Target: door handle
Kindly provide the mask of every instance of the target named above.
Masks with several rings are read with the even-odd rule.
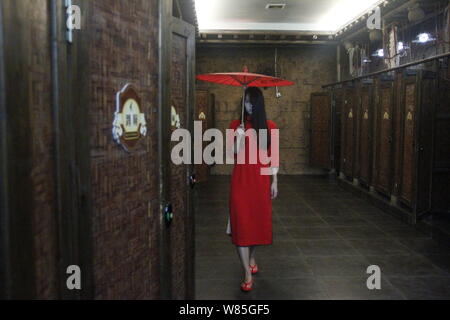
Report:
[[[164,208],[163,213],[163,217],[166,224],[166,226],[170,226],[173,220],[174,215],[173,210],[173,208],[171,204],[167,204]]]
[[[189,182],[191,189],[194,189],[196,184],[197,184],[196,174],[192,174],[189,178]]]

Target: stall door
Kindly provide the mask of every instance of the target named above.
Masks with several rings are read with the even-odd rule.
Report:
[[[341,137],[342,125],[343,95],[342,90],[340,89],[335,89],[333,92],[333,99],[332,103],[333,115],[333,127],[332,125],[333,135],[332,145],[333,153],[332,157],[333,159],[333,167],[337,173],[340,173],[342,169],[341,168],[342,161],[341,159],[342,155],[341,150],[342,141]]]
[[[329,94],[325,93],[316,93],[311,95],[311,129],[310,142],[311,148],[310,157],[311,165],[317,167],[327,169],[331,169],[331,146],[330,142],[331,132],[331,99]]]
[[[359,121],[359,131],[360,129],[359,138],[359,181],[368,186],[370,185],[372,177],[372,153],[373,147],[372,143],[373,139],[373,119],[372,96],[372,90],[371,86],[363,86],[361,89],[361,98],[360,111],[358,115]]]
[[[342,156],[343,162],[342,166],[343,168],[343,172],[346,178],[350,180],[354,178],[354,158],[355,154],[354,150],[355,146],[355,139],[356,119],[357,115],[355,90],[356,89],[352,88],[345,89],[344,102],[344,111],[342,115],[343,135],[343,143],[342,147],[343,157]]]
[[[169,163],[167,182],[168,186],[167,190],[170,208],[173,214],[173,218],[168,227],[169,254],[170,262],[171,299],[183,299],[192,298],[194,293],[193,283],[194,279],[193,271],[194,255],[194,234],[193,230],[194,222],[194,217],[192,208],[191,179],[193,172],[193,166],[185,164],[177,165],[171,160],[172,148],[179,142],[171,142],[168,159]],[[170,113],[170,134],[178,129],[187,129],[193,135],[193,116],[195,96],[194,86],[195,82],[194,74],[195,44],[195,31],[194,27],[174,17],[171,24],[170,61],[170,109],[165,111]]]
[[[412,79],[408,79],[405,84],[404,95],[404,100],[405,102],[402,106],[403,110],[402,114],[404,115],[402,128],[403,146],[401,151],[402,163],[402,169],[400,195],[401,199],[407,204],[411,206],[413,199],[413,190],[414,186],[416,162],[415,151],[415,135],[417,104],[417,82],[416,77],[412,77]]]
[[[375,177],[374,186],[376,190],[388,196],[391,194],[392,186],[392,167],[393,159],[392,155],[393,129],[393,87],[394,81],[380,81],[378,91],[378,102],[376,136],[376,155],[374,165],[374,171]]]

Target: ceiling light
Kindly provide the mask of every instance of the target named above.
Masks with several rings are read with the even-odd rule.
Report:
[[[270,10],[273,9],[281,10],[285,9],[286,5],[287,4],[273,4],[271,3],[266,5],[266,9]]]
[[[384,49],[380,49],[376,51],[373,55],[373,56],[380,57],[384,57]]]
[[[419,43],[420,43],[424,44],[433,41],[437,40],[433,38],[431,34],[427,33],[422,33],[418,35],[416,40],[412,42]]]
[[[251,1],[257,5],[253,7],[243,3],[250,2],[250,1],[236,0],[195,0],[195,4],[199,29],[201,31],[224,30],[278,30],[326,32],[334,33],[347,25],[347,31],[350,23],[359,17],[363,22],[367,18],[362,16],[363,14],[383,3],[381,0],[332,0],[332,5],[321,10],[317,9],[313,11],[314,20],[310,21],[304,21],[281,23],[275,23],[262,13],[270,11],[275,14],[291,10],[287,1],[281,0]],[[241,8],[243,13],[236,14]]]
[[[369,10],[379,5],[382,2],[379,0],[360,0],[356,1],[352,0],[342,0],[338,1],[334,1],[335,5],[331,6],[330,10],[322,17],[319,24],[323,30],[336,30],[343,26],[348,24],[356,19]]]

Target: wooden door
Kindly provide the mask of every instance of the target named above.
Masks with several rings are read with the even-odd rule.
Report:
[[[362,85],[360,92],[361,101],[360,106],[360,111],[358,112],[359,128],[359,146],[358,150],[359,158],[359,164],[358,177],[360,181],[367,186],[370,186],[372,177],[372,162],[373,140],[373,119],[372,94],[373,90],[371,85]]]
[[[403,202],[412,207],[415,176],[415,169],[417,165],[415,156],[416,154],[415,150],[416,144],[416,126],[418,95],[418,89],[417,78],[414,76],[405,80],[404,87],[404,92],[403,105],[401,105],[403,118],[402,121],[402,138],[401,159],[401,172],[400,197]]]
[[[357,117],[356,90],[355,88],[346,88],[344,92],[344,102],[342,118],[343,136],[342,150],[343,154],[342,159],[343,163],[342,164],[344,174],[347,179],[352,180],[354,176],[355,136],[356,123],[355,121]]]
[[[333,167],[339,174],[342,170],[342,154],[341,150],[342,146],[342,121],[343,99],[343,94],[342,89],[334,89],[333,94],[332,108],[333,110],[333,123],[332,128],[333,132],[332,147],[333,155],[332,153],[333,163]]]
[[[163,270],[162,279],[162,297],[170,299],[194,299],[194,260],[195,256],[194,239],[194,219],[191,188],[190,184],[193,171],[193,165],[187,164],[176,165],[171,158],[172,148],[180,142],[170,142],[171,134],[178,129],[186,129],[193,135],[193,114],[195,106],[195,27],[175,18],[170,18],[170,23],[168,25],[170,32],[167,32],[168,45],[164,59],[168,59],[163,64],[168,72],[163,78],[162,82],[167,84],[169,88],[164,95],[164,103],[163,128],[165,132],[161,147],[163,154],[162,164],[163,168],[163,178],[162,199],[166,203],[165,210],[173,212],[172,220],[167,218],[166,227],[163,231],[162,266]]]
[[[443,65],[440,71],[438,87],[434,134],[435,138],[434,147],[433,185],[432,192],[433,212],[445,215],[450,217],[450,201],[448,201],[448,181],[450,181],[450,122],[450,58],[446,58],[447,66]]]
[[[310,155],[310,162],[312,166],[318,167],[326,169],[331,169],[331,114],[331,96],[327,93],[314,93],[311,97],[311,115],[310,144],[311,148]]]
[[[392,150],[393,136],[393,104],[394,100],[393,93],[393,86],[394,82],[390,80],[380,80],[377,92],[378,96],[378,103],[376,131],[376,145],[375,149],[376,155],[374,163],[374,186],[376,190],[388,196],[391,194],[392,186],[392,174],[393,154]]]
[[[202,122],[202,136],[206,130],[210,129],[212,113],[211,106],[211,96],[208,90],[196,90],[196,100],[195,121],[199,121]],[[204,163],[200,164],[195,164],[195,174],[197,183],[200,183],[208,181],[210,172],[210,166]],[[207,142],[203,142],[203,149],[207,144]]]

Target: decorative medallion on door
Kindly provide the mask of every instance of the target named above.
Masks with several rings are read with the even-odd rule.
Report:
[[[364,120],[368,120],[369,118],[368,110],[366,110],[363,117]]]
[[[116,110],[114,118],[113,127],[112,131],[114,140],[128,152],[132,151],[137,145],[139,141],[147,135],[147,124],[145,118],[145,114],[141,112],[141,100],[135,89],[128,83],[122,90],[117,93],[116,100]]]
[[[353,109],[350,109],[350,111],[348,115],[349,120],[350,119],[353,119]]]
[[[409,111],[407,115],[407,119],[408,121],[412,121],[413,119],[413,114]]]
[[[171,124],[172,128],[176,129],[180,129],[181,127],[181,122],[179,114],[178,114],[176,109],[175,106],[172,106],[171,109]]]
[[[206,120],[206,114],[203,112],[201,112],[199,116],[199,120]]]
[[[383,119],[386,120],[390,120],[390,116],[388,112],[385,112],[383,116]]]

